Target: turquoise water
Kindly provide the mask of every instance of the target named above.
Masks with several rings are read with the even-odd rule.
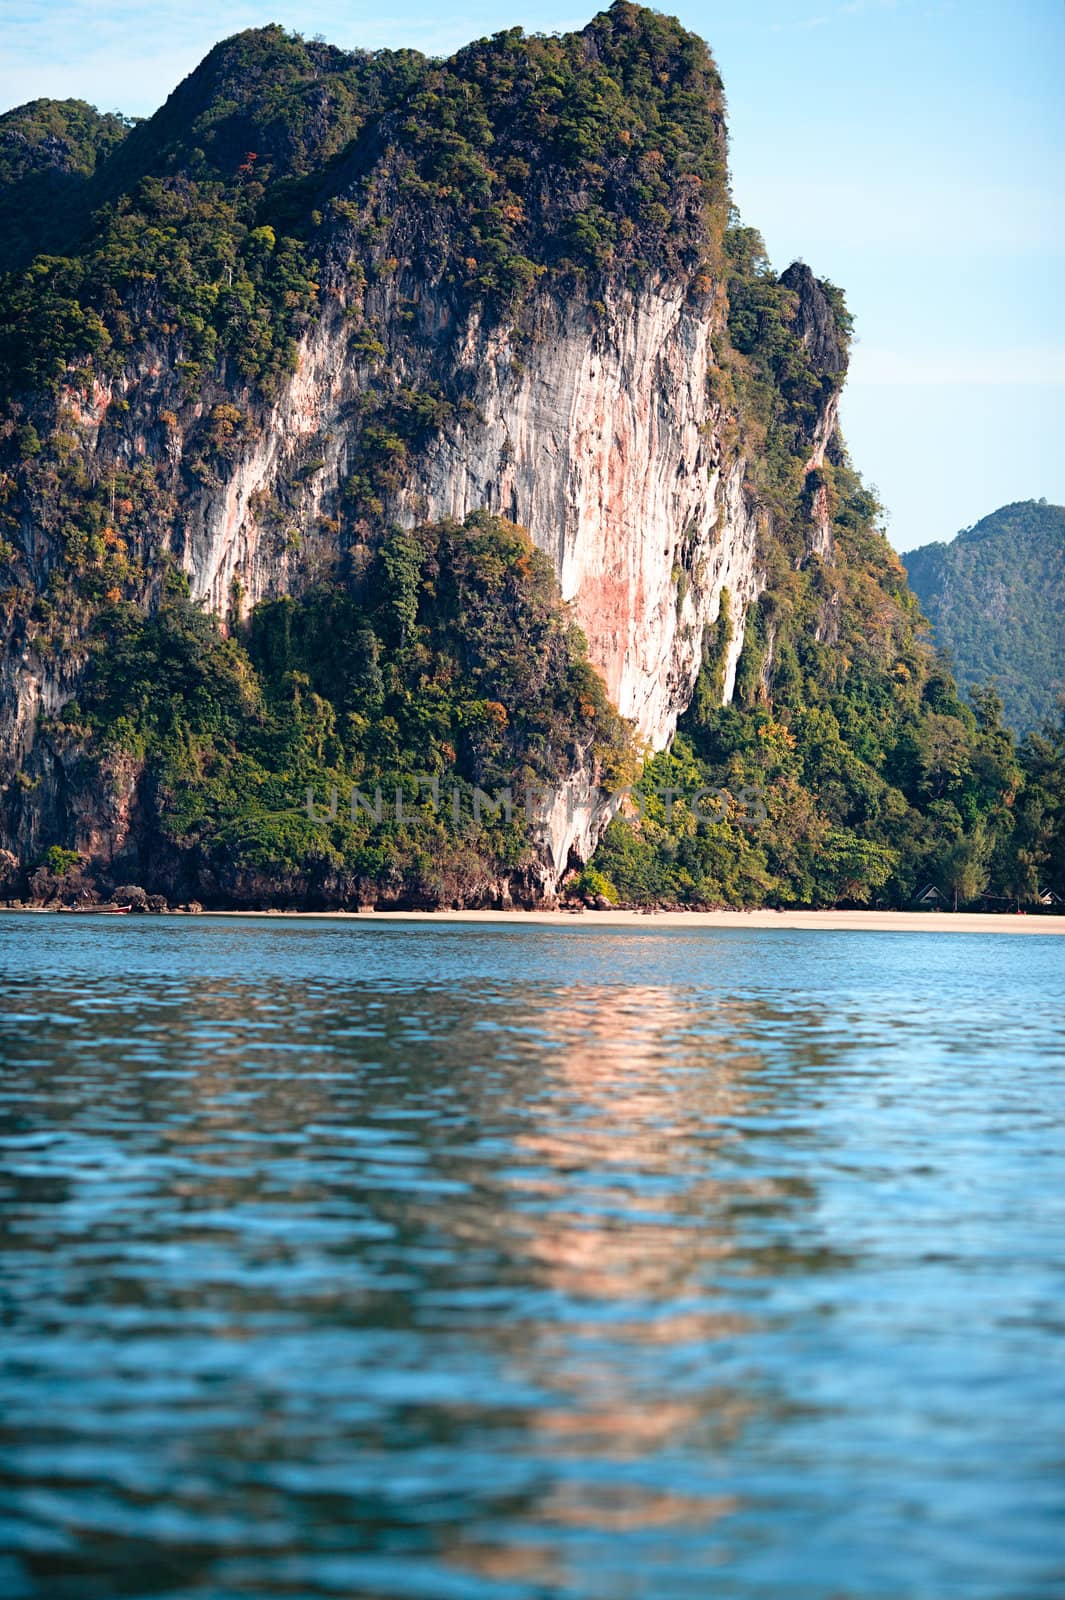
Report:
[[[0,917],[0,1593],[6,1597],[415,1597],[419,1600],[634,1600],[1057,1597],[1065,1592],[1065,944],[1051,937],[729,931],[709,932],[134,919],[112,922]]]

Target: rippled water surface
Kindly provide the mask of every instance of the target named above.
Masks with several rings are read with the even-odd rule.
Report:
[[[169,919],[90,920],[0,917],[0,1594],[6,1597],[398,1596],[429,1600],[703,1600],[707,1596],[1060,1600],[1065,1590],[1065,943],[1053,937],[505,928]]]

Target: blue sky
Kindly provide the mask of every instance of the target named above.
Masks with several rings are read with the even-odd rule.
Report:
[[[696,0],[666,7],[709,41],[721,68],[728,96],[734,193],[746,221],[760,228],[778,268],[798,256],[845,288],[856,321],[857,341],[842,420],[857,465],[885,500],[890,535],[899,549],[947,537],[1008,500],[1042,497],[1065,504],[1065,6],[1055,0]],[[387,8],[280,0],[207,6],[200,0],[163,0],[150,6],[130,0],[0,0],[0,105],[11,106],[41,95],[76,96],[131,114],[149,114],[220,36],[272,20],[345,46],[409,45],[436,54],[516,22],[533,32],[579,28],[593,12],[555,1],[478,0],[459,13],[413,0],[396,0]]]

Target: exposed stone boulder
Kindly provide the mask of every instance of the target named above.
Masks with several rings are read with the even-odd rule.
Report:
[[[145,912],[148,908],[148,895],[142,887],[136,885],[126,884],[115,888],[111,898],[115,904],[124,905],[128,904],[134,912]]]

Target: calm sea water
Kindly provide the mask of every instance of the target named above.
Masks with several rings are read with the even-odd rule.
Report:
[[[1054,1597],[1065,1595],[1065,947],[1053,937],[502,928],[171,919],[99,922],[0,917],[0,1594],[6,1597],[414,1597],[418,1600],[749,1600]]]

